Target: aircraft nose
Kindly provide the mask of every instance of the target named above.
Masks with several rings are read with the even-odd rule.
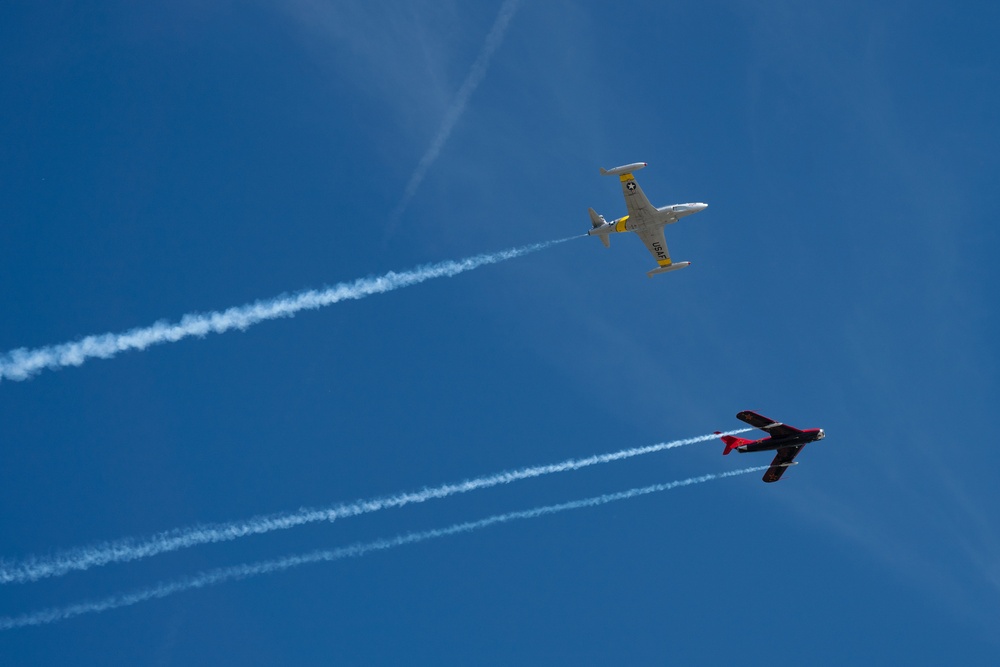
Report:
[[[695,212],[699,212],[705,210],[708,206],[708,204],[704,203],[696,203],[692,205],[692,207]]]

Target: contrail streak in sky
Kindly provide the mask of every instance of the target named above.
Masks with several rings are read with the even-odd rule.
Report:
[[[151,587],[96,600],[14,616],[0,617],[0,630],[47,624],[86,614],[95,613],[133,605],[148,600],[162,598],[185,591],[282,571],[303,565],[359,557],[375,551],[381,551],[442,537],[475,531],[498,524],[544,516],[570,510],[596,506],[649,494],[764,470],[769,466],[758,466],[729,472],[704,475],[570,502],[492,516],[478,521],[459,523],[445,528],[404,534],[397,537],[255,563],[231,566],[168,582],[162,582]]]
[[[559,463],[527,467],[411,492],[339,504],[324,508],[304,508],[292,513],[264,515],[222,524],[206,525],[171,530],[140,539],[128,538],[65,551],[48,557],[32,557],[20,562],[0,562],[0,584],[24,583],[115,563],[133,561],[204,544],[223,542],[322,521],[331,521],[464,493],[551,474],[577,470],[599,464],[608,463],[716,439],[719,435],[712,434],[563,461]],[[747,428],[728,432],[724,435],[743,433],[752,429]]]
[[[262,321],[292,316],[301,311],[321,308],[347,300],[357,299],[406,287],[437,278],[454,276],[487,265],[494,264],[535,252],[578,237],[570,237],[471,257],[465,259],[444,261],[401,272],[389,272],[380,276],[363,278],[319,290],[310,290],[214,312],[187,314],[175,323],[161,321],[147,327],[136,328],[122,333],[108,333],[88,336],[76,341],[34,349],[20,348],[0,355],[0,379],[25,380],[44,370],[81,365],[90,358],[110,358],[129,350],[143,350],[152,345],[177,341],[192,336],[204,336],[210,333],[222,333],[234,329],[243,330]]]
[[[392,232],[399,218],[416,192],[429,169],[436,160],[462,114],[472,94],[484,78],[492,56],[503,40],[506,30],[518,7],[520,0],[506,0],[501,7],[490,32],[479,54],[446,114],[438,133],[418,164],[405,189],[403,197],[392,214],[387,234]]]

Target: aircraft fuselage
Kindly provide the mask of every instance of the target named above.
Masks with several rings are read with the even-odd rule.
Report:
[[[777,450],[789,447],[802,446],[824,438],[825,436],[823,429],[808,429],[796,434],[779,437],[772,436],[741,445],[733,449],[742,453]]]

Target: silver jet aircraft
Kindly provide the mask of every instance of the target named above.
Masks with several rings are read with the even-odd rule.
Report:
[[[611,233],[628,231],[636,233],[655,258],[659,266],[646,274],[651,278],[655,274],[671,271],[689,266],[690,262],[672,262],[668,252],[664,234],[664,226],[675,222],[682,217],[704,210],[708,205],[704,203],[678,204],[657,208],[651,204],[634,178],[632,172],[647,166],[648,163],[640,162],[617,167],[609,170],[599,169],[602,175],[619,175],[628,214],[609,223],[591,207],[589,211],[593,227],[587,234],[598,236],[606,247],[610,247],[609,237]]]

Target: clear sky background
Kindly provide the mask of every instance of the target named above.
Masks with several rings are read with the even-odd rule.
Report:
[[[597,168],[647,160],[637,177],[653,204],[707,201],[709,209],[666,229],[671,255],[693,267],[647,280],[653,260],[635,236],[577,240],[496,266],[230,333],[165,345],[0,385],[0,556],[16,559],[110,539],[410,490],[481,474],[741,427],[733,415],[744,408],[826,434],[777,485],[761,484],[759,473],[206,589],[55,624],[0,632],[0,664],[332,664],[997,663],[1000,659],[1000,513],[997,508],[998,295],[998,9],[988,3],[850,2],[828,6],[766,2],[521,2],[464,106],[455,103],[502,9],[499,2],[181,2],[164,3],[4,3],[0,17],[0,351],[58,343],[352,279],[587,232],[589,205],[610,217],[625,214],[619,184]],[[0,589],[0,614],[9,615],[100,597],[207,569],[361,541],[769,461],[768,454],[723,457],[714,442],[331,524],[316,525]],[[409,198],[404,193],[449,116],[454,126]]]

